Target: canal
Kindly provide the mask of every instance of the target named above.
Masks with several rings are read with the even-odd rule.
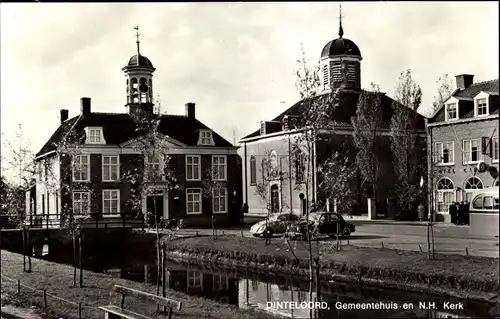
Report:
[[[492,304],[468,300],[457,300],[450,298],[385,289],[341,283],[325,282],[321,284],[320,299],[316,296],[316,287],[310,299],[308,282],[289,276],[249,272],[241,269],[235,270],[216,268],[205,265],[195,265],[177,261],[168,261],[165,284],[167,288],[179,291],[190,295],[203,297],[242,308],[256,308],[290,318],[410,318],[494,318],[489,314]],[[84,253],[83,265],[84,269],[134,281],[156,284],[158,267],[154,250],[138,256],[130,255],[133,250],[114,248],[116,249],[88,250]],[[55,262],[71,265],[73,257],[69,254],[45,248],[38,250],[45,253],[40,258]],[[319,301],[323,302],[317,306],[317,310],[302,309],[299,305],[306,305],[311,301]],[[463,309],[444,309],[445,305],[463,304]],[[272,303],[277,301],[289,302],[280,304]]]

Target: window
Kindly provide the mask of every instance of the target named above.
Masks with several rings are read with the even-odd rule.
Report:
[[[304,156],[305,155],[300,152],[296,154],[295,159],[296,182],[297,184],[302,183],[303,183],[305,178]]]
[[[323,81],[325,89],[328,88],[329,83],[328,74],[328,65],[324,65],[323,68]]]
[[[92,143],[100,143],[101,141],[101,133],[100,129],[89,129],[89,142]]]
[[[74,191],[73,194],[73,212],[74,216],[82,216],[89,215],[90,199],[90,193],[88,192]]]
[[[104,156],[104,154],[102,158],[103,164],[103,181],[118,181],[119,177],[119,156]]]
[[[441,165],[452,164],[454,163],[454,146],[453,142],[437,142],[436,145],[437,163]]]
[[[226,156],[212,156],[212,174],[213,180],[226,180],[227,171]]]
[[[201,212],[201,189],[186,189],[186,196],[187,214],[200,214]]]
[[[454,120],[458,119],[458,110],[457,103],[451,103],[446,105],[446,120]]]
[[[489,111],[488,113],[487,99],[486,98],[476,99],[476,116],[484,116],[488,115]]]
[[[483,208],[486,209],[493,209],[494,204],[493,197],[491,196],[485,196],[483,202]]]
[[[478,209],[482,209],[483,207],[483,197],[478,197],[474,200],[473,204],[473,208]]]
[[[190,288],[201,289],[202,287],[203,280],[202,276],[202,272],[188,270],[188,289]]]
[[[471,164],[479,162],[482,158],[481,145],[481,140],[479,139],[472,139],[470,140],[464,140],[463,143],[463,163],[466,164]]]
[[[438,212],[448,212],[449,207],[454,200],[454,186],[452,181],[448,178],[442,178],[437,185],[437,208]]]
[[[186,156],[186,180],[200,180],[201,170],[200,160],[200,156]]]
[[[227,189],[225,188],[221,188],[219,189],[214,189],[213,192],[213,213],[227,213]]]
[[[90,172],[89,155],[78,155],[74,157],[72,168],[73,170],[73,181],[78,182],[82,182],[89,181]]]
[[[114,215],[119,213],[120,212],[119,207],[119,202],[120,198],[119,194],[119,190],[103,190],[103,215]]]
[[[212,138],[212,132],[208,130],[200,130],[200,134],[199,138],[198,145],[213,145]]]
[[[214,274],[213,277],[213,286],[215,291],[228,290],[229,288],[229,277],[222,275]]]
[[[162,167],[160,159],[160,156],[157,154],[150,154],[145,158],[147,158],[146,167],[148,180],[151,181],[157,181],[161,179],[162,175]]]
[[[492,139],[492,161],[494,162],[498,162],[499,160],[499,139],[500,138],[496,137]]]
[[[250,159],[250,183],[251,185],[255,185],[256,183],[256,160],[254,156],[251,156]]]
[[[483,189],[483,184],[481,180],[479,178],[475,177],[470,177],[465,183],[465,188],[464,186],[466,198],[466,202],[471,202],[473,193],[473,190],[479,189]]]

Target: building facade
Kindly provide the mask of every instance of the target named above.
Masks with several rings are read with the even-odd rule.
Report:
[[[449,207],[452,202],[470,202],[474,191],[480,189],[498,185],[499,155],[499,98],[499,80],[473,83],[473,75],[464,74],[456,76],[457,88],[435,115],[427,121],[428,136],[428,152],[433,155],[429,158],[429,184],[432,188],[433,199],[430,200],[430,207],[436,214],[437,220],[443,220],[450,223]]]
[[[235,147],[197,119],[195,113],[196,103],[187,103],[185,115],[155,114],[152,88],[154,67],[150,60],[138,51],[123,69],[126,79],[126,113],[106,113],[92,112],[90,98],[81,98],[80,113],[70,119],[66,109],[61,110],[60,125],[36,156],[37,173],[36,180],[36,189],[31,199],[32,215],[55,227],[68,220],[68,216],[90,220],[90,223],[103,224],[116,220],[141,221],[148,212],[160,219],[183,219],[185,223],[211,223],[211,214],[217,214],[219,221],[227,221],[238,214],[241,206],[241,163]]]
[[[360,65],[362,58],[358,46],[352,41],[343,37],[343,29],[340,23],[339,37],[327,43],[321,53],[320,61],[322,76],[322,86],[316,97],[318,99],[326,98],[333,90],[337,91],[338,105],[331,109],[334,127],[320,132],[312,147],[303,147],[304,135],[308,128],[300,125],[301,119],[308,106],[303,101],[299,101],[270,121],[262,121],[260,129],[240,140],[241,146],[239,150],[243,163],[243,186],[244,202],[248,204],[250,214],[265,216],[270,209],[273,213],[290,211],[299,214],[303,213],[303,209],[315,202],[326,202],[325,196],[319,193],[321,178],[317,168],[338,150],[354,162],[356,155],[356,150],[353,139],[352,118],[356,116],[357,105],[361,95],[365,92],[361,87]],[[382,121],[377,132],[378,151],[375,155],[382,177],[376,184],[379,217],[391,215],[390,206],[394,192],[395,176],[391,154],[389,125],[394,106],[404,107],[383,93],[374,93],[379,97],[382,111]],[[374,186],[364,180],[359,172],[350,185],[356,203],[350,212],[341,212],[352,216],[356,215],[371,219],[377,217],[367,199],[372,197],[370,190]],[[425,122],[422,116],[413,111],[418,137],[422,144],[419,158],[425,168]],[[275,173],[270,178],[263,163],[270,162]],[[336,210],[335,203],[327,202],[327,209]],[[298,146],[303,154],[299,157],[294,154]]]

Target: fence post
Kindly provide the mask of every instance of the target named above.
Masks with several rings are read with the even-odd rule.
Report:
[[[420,252],[423,252],[423,250],[420,244],[418,244],[418,245]]]
[[[241,237],[244,237],[243,231],[241,231]]]
[[[382,240],[381,245],[381,247],[384,248],[384,244]]]
[[[47,296],[46,289],[43,289],[44,304],[45,307],[47,307]]]
[[[80,287],[83,287],[83,276],[82,259],[82,235],[81,233],[78,239],[79,243],[79,259],[80,277]]]
[[[17,280],[17,286],[18,294],[20,294],[21,289],[20,280]]]
[[[78,304],[78,318],[81,319],[82,317],[82,306],[80,301]]]
[[[469,255],[468,250],[467,246],[466,248],[465,246],[465,250],[467,257]]]

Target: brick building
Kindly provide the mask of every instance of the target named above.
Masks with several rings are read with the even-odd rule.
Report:
[[[167,219],[183,218],[186,223],[197,222],[210,222],[208,215],[218,214],[220,220],[227,220],[230,214],[237,213],[241,204],[241,163],[235,147],[195,117],[195,103],[186,103],[186,115],[155,114],[152,88],[154,67],[150,60],[139,52],[139,42],[137,42],[138,53],[132,57],[123,69],[126,77],[127,113],[100,113],[91,111],[91,98],[81,98],[80,113],[69,119],[67,108],[60,111],[60,125],[42,148],[36,155],[37,170],[35,195],[31,199],[32,205],[31,216],[44,216],[48,224],[58,225],[67,209],[76,217],[90,215],[101,222],[108,222],[115,219],[140,220],[147,211]],[[168,164],[159,158],[147,159],[136,145],[151,133],[151,128],[143,125],[145,119],[153,121],[170,157]],[[137,172],[138,179],[146,168],[154,173],[156,180],[145,174],[137,184],[123,177],[131,172]],[[142,193],[139,205],[133,206],[129,200],[140,187]],[[208,196],[205,191],[212,180],[220,185]],[[79,152],[67,153],[68,145]]]
[[[262,121],[260,129],[240,139],[241,146],[238,151],[243,160],[243,186],[244,202],[248,203],[250,214],[267,215],[267,205],[271,207],[272,211],[291,211],[295,213],[301,212],[306,203],[300,197],[308,198],[310,202],[325,201],[318,191],[321,176],[316,169],[336,151],[340,151],[354,160],[356,153],[353,137],[352,117],[356,116],[357,103],[362,93],[361,84],[360,64],[362,59],[358,46],[352,41],[343,37],[343,32],[341,24],[338,38],[327,43],[321,53],[322,90],[316,97],[320,99],[326,96],[334,89],[339,90],[339,105],[331,111],[335,122],[335,129],[322,132],[322,138],[315,142],[310,155],[312,159],[310,167],[312,174],[308,174],[305,160],[297,159],[292,155],[297,139],[304,134],[305,128],[293,123],[299,123],[305,107],[304,101],[299,101],[270,121]],[[377,134],[378,154],[374,154],[380,167],[382,177],[377,184],[378,214],[385,216],[390,213],[389,205],[394,194],[393,187],[396,181],[391,157],[389,124],[393,111],[394,100],[383,93],[379,93],[383,112],[383,121]],[[376,218],[375,214],[368,216],[368,201],[370,185],[358,173],[351,185],[357,203],[351,212],[341,212],[347,214],[364,216],[366,218]],[[422,142],[420,158],[425,168],[425,123],[423,117],[414,112],[419,138]],[[263,176],[262,161],[268,158],[277,171],[276,178],[270,180]],[[258,192],[263,182],[268,189],[269,204]],[[329,203],[328,208],[334,211],[334,203]],[[305,176],[311,176],[310,180],[306,180]],[[397,104],[399,108],[404,106]],[[304,158],[310,154],[304,154]]]
[[[499,79],[477,83],[473,83],[473,75],[463,74],[456,76],[457,88],[435,115],[427,121],[428,137],[428,152],[433,156],[429,160],[429,183],[433,188],[435,202],[430,204],[439,220],[450,222],[449,205],[453,202],[470,201],[474,190],[498,185],[499,155],[499,144],[498,135],[499,123]]]

